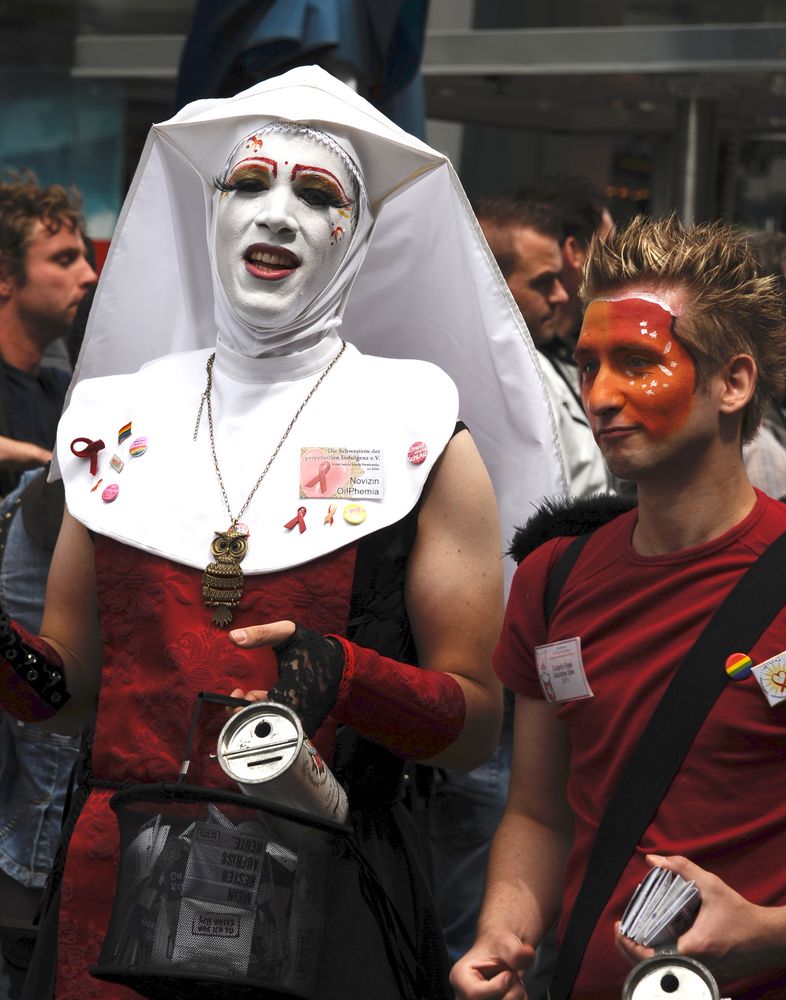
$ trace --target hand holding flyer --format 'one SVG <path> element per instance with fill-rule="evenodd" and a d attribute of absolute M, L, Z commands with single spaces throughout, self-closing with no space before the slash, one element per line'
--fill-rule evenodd
<path fill-rule="evenodd" d="M 701 904 L 701 894 L 695 883 L 684 879 L 679 875 L 664 868 L 655 867 L 650 870 L 634 892 L 622 916 L 621 931 L 623 935 L 646 947 L 654 947 L 679 938 L 692 924 Z"/>

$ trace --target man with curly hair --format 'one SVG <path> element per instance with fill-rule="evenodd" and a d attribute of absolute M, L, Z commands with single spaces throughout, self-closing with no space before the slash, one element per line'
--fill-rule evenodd
<path fill-rule="evenodd" d="M 722 224 L 685 227 L 674 217 L 659 221 L 638 220 L 590 248 L 583 291 L 587 306 L 577 349 L 582 397 L 596 439 L 613 474 L 637 484 L 638 506 L 611 519 L 589 536 L 548 617 L 543 607 L 548 580 L 578 527 L 561 525 L 525 558 L 516 575 L 495 660 L 497 674 L 517 695 L 511 794 L 493 848 L 476 943 L 452 971 L 459 1000 L 527 997 L 522 981 L 538 943 L 556 919 L 563 939 L 606 804 L 638 738 L 689 650 L 741 576 L 786 528 L 786 506 L 750 486 L 740 448 L 756 432 L 766 400 L 782 395 L 786 376 L 786 324 L 773 278 L 762 278 L 746 240 Z M 653 953 L 621 935 L 619 922 L 629 897 L 651 867 L 658 865 L 697 882 L 703 901 L 695 922 L 676 942 L 677 953 L 700 959 L 714 972 L 723 993 L 739 1000 L 775 1000 L 786 995 L 786 811 L 778 782 L 786 747 L 784 705 L 771 707 L 753 676 L 723 687 L 616 884 L 594 925 L 572 990 L 574 1000 L 617 998 L 632 964 Z M 755 665 L 786 649 L 786 610 L 780 610 L 748 653 Z M 549 652 L 562 645 L 560 665 Z"/>
<path fill-rule="evenodd" d="M 47 347 L 70 330 L 80 304 L 97 279 L 86 255 L 83 221 L 77 197 L 59 185 L 39 187 L 29 173 L 0 181 L 0 493 L 6 494 L 15 486 L 21 471 L 48 463 L 69 379 L 65 372 L 41 365 Z"/>
<path fill-rule="evenodd" d="M 41 364 L 48 345 L 69 332 L 80 304 L 97 279 L 85 255 L 84 226 L 77 197 L 58 185 L 40 188 L 29 173 L 0 180 L 0 595 L 7 609 L 34 630 L 40 625 L 48 568 L 63 510 L 62 484 L 47 484 L 43 467 L 49 460 L 70 376 L 65 371 Z M 78 739 L 27 727 L 0 711 L 0 949 L 12 999 L 20 995 L 35 935 L 32 924 L 59 833 L 68 777 L 78 748 Z"/>

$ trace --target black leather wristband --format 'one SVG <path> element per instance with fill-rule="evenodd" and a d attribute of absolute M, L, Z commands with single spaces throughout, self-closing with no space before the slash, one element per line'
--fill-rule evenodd
<path fill-rule="evenodd" d="M 40 721 L 53 715 L 68 701 L 70 695 L 67 689 L 64 666 L 58 654 L 45 643 L 30 636 L 19 626 L 11 621 L 4 613 L 0 612 L 0 655 L 15 676 L 17 683 L 12 685 L 13 689 L 7 692 L 8 697 L 0 699 L 8 710 L 14 714 L 20 700 L 19 681 L 30 690 L 31 698 L 26 698 L 23 713 L 18 715 L 26 721 Z M 4 686 L 0 679 L 0 689 Z"/>

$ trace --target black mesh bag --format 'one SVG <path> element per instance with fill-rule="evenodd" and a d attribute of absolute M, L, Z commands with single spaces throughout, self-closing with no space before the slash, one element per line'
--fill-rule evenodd
<path fill-rule="evenodd" d="M 120 827 L 120 858 L 113 913 L 93 976 L 122 984 L 149 998 L 255 998 L 291 997 L 336 1000 L 365 995 L 368 982 L 374 982 L 376 1000 L 416 998 L 417 964 L 412 943 L 390 899 L 358 847 L 351 827 L 281 806 L 264 803 L 243 794 L 191 786 L 180 780 L 170 784 L 132 786 L 116 793 L 110 801 Z"/>

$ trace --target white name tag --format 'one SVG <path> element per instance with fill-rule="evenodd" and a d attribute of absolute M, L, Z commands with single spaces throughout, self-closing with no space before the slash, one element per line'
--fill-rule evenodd
<path fill-rule="evenodd" d="M 580 636 L 535 647 L 536 663 L 541 687 L 547 701 L 557 703 L 593 697 L 585 672 L 582 659 Z"/>
<path fill-rule="evenodd" d="M 775 706 L 786 700 L 786 650 L 753 667 L 752 672 L 770 706 Z"/>

